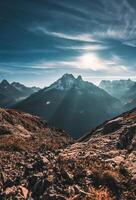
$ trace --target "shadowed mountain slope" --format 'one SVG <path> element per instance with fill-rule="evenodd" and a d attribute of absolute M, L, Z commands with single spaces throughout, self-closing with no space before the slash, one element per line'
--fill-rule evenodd
<path fill-rule="evenodd" d="M 40 89 L 35 87 L 30 88 L 23 85 L 19 83 L 14 82 L 10 84 L 7 80 L 3 80 L 0 84 L 0 106 L 2 107 L 6 107 L 4 108 L 10 107 L 14 104 L 25 98 L 29 96 L 35 92 L 36 92 Z"/>
<path fill-rule="evenodd" d="M 66 74 L 50 86 L 41 90 L 23 101 L 19 103 L 14 106 L 15 109 L 24 111 L 32 114 L 37 115 L 47 120 L 50 126 L 54 126 L 65 130 L 69 133 L 75 138 L 77 138 L 90 129 L 96 126 L 106 120 L 119 113 L 120 112 L 121 104 L 118 100 L 110 95 L 102 89 L 99 88 L 93 84 L 82 80 L 81 75 L 77 78 L 70 74 Z"/>

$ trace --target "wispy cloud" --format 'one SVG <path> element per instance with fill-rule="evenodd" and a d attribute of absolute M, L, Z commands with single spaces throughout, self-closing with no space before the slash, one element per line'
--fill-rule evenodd
<path fill-rule="evenodd" d="M 132 41 L 127 40 L 129 41 L 124 41 L 123 44 L 130 47 L 136 48 L 136 40 L 130 40 Z"/>
<path fill-rule="evenodd" d="M 101 3 L 97 4 L 92 4 L 94 3 L 86 1 L 88 2 L 85 4 L 89 6 L 81 7 L 80 6 L 76 9 L 75 8 L 73 9 L 77 10 L 84 14 L 86 13 L 86 16 L 88 16 L 88 21 L 86 17 L 84 20 L 86 20 L 83 25 L 82 23 L 83 31 L 81 27 L 80 26 L 80 30 L 77 32 L 73 32 L 73 34 L 67 33 L 63 31 L 65 30 L 59 31 L 54 31 L 52 28 L 51 30 L 46 28 L 45 26 L 40 24 L 35 26 L 30 29 L 36 33 L 40 33 L 54 37 L 67 40 L 79 41 L 88 42 L 99 42 L 103 40 L 104 39 L 111 39 L 118 40 L 122 42 L 122 44 L 133 47 L 135 47 L 136 31 L 136 20 L 135 22 L 136 11 L 130 4 L 127 0 L 122 0 L 121 4 L 117 0 L 113 1 L 106 0 L 102 0 Z M 69 4 L 63 3 L 63 6 L 67 7 L 72 9 Z M 72 50 L 78 49 L 78 47 L 71 47 Z M 85 48 L 89 48 L 90 51 L 92 47 L 82 47 L 82 49 Z M 94 8 L 94 10 L 89 11 L 90 7 Z M 101 5 L 102 3 L 103 7 L 101 9 Z M 93 28 L 91 28 L 92 23 L 93 24 Z M 65 20 L 62 20 L 64 24 Z M 67 49 L 70 49 L 70 47 L 67 47 Z M 94 49 L 95 51 L 95 46 Z"/>
<path fill-rule="evenodd" d="M 39 27 L 35 27 L 31 29 L 32 31 L 36 32 L 40 32 L 45 34 L 48 35 L 63 39 L 70 40 L 80 41 L 87 42 L 96 42 L 97 40 L 96 41 L 92 35 L 88 33 L 87 35 L 86 33 L 84 34 L 85 33 L 79 34 L 72 34 L 74 35 L 70 34 L 66 34 L 62 32 L 56 32 L 50 31 L 43 27 L 37 26 Z"/>
<path fill-rule="evenodd" d="M 133 8 L 127 0 L 122 0 L 122 2 L 120 4 L 118 0 L 112 1 L 103 0 L 102 2 L 104 6 L 104 17 L 100 20 L 103 25 L 103 28 L 104 29 L 95 31 L 95 34 L 96 38 L 99 38 L 119 40 L 122 44 L 127 45 L 133 47 L 135 47 L 136 41 L 136 23 L 135 19 L 136 13 L 136 9 Z M 105 20 L 108 23 L 104 23 Z"/>
<path fill-rule="evenodd" d="M 78 50 L 93 51 L 97 51 L 102 50 L 109 49 L 112 47 L 100 44 L 94 44 L 90 45 L 86 45 L 80 46 L 82 45 L 78 46 L 74 45 L 76 46 L 72 45 L 74 46 L 57 46 L 57 48 L 63 49 Z"/>

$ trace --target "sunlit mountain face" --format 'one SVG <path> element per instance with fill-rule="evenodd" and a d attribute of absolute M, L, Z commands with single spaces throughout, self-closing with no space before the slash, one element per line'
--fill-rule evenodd
<path fill-rule="evenodd" d="M 106 0 L 73 0 L 29 0 L 31 1 L 23 0 L 8 0 L 0 2 L 0 42 L 0 79 L 7 79 L 10 81 L 20 81 L 28 85 L 33 85 L 42 86 L 48 85 L 53 82 L 65 73 L 71 73 L 75 75 L 81 74 L 84 79 L 95 83 L 99 83 L 103 79 L 107 80 L 135 78 L 136 62 L 136 23 L 135 19 L 136 13 L 136 2 L 133 0 L 124 0 L 120 1 L 116 0 L 112 1 Z"/>

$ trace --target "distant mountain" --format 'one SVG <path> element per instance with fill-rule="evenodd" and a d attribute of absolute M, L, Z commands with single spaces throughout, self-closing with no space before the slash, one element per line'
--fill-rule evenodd
<path fill-rule="evenodd" d="M 102 89 L 99 88 L 93 84 L 82 80 L 82 77 L 80 76 L 77 78 L 70 74 L 65 74 L 57 81 L 47 88 L 45 88 L 27 98 L 14 106 L 14 108 L 33 114 L 40 116 L 47 120 L 50 125 L 55 127 L 62 128 L 68 132 L 74 137 L 78 137 L 89 130 L 89 129 L 94 127 L 105 120 L 119 113 L 119 107 L 121 106 L 120 101 L 110 95 Z"/>
<path fill-rule="evenodd" d="M 37 87 L 27 87 L 22 84 L 21 84 L 17 82 L 13 82 L 13 83 L 10 84 L 17 89 L 17 90 L 21 92 L 23 96 L 29 96 L 34 93 L 39 91 L 41 89 Z"/>
<path fill-rule="evenodd" d="M 135 82 L 129 79 L 127 80 L 117 80 L 109 81 L 105 80 L 101 81 L 101 84 L 100 82 L 99 87 L 103 89 L 113 96 L 121 100 L 126 103 L 128 101 L 126 100 L 128 99 L 124 98 L 127 94 L 127 93 L 130 89 L 131 88 L 134 86 Z"/>
<path fill-rule="evenodd" d="M 0 84 L 0 93 L 2 94 L 10 97 L 14 96 L 14 98 L 19 98 L 21 94 L 22 96 L 22 93 L 18 90 L 11 84 L 6 80 L 3 80 Z"/>
<path fill-rule="evenodd" d="M 125 111 L 130 110 L 136 107 L 136 82 L 127 92 L 124 96 L 124 97 L 127 101 L 127 102 L 124 107 L 124 110 L 127 110 Z"/>
<path fill-rule="evenodd" d="M 13 86 L 6 80 L 3 80 L 0 84 L 0 105 L 1 107 L 5 107 L 10 106 L 15 103 L 16 99 L 20 98 L 22 95 L 22 93 Z"/>
<path fill-rule="evenodd" d="M 9 107 L 13 105 L 15 103 L 29 96 L 35 92 L 36 92 L 40 89 L 38 88 L 33 87 L 31 88 L 27 87 L 19 83 L 14 82 L 10 84 L 7 80 L 3 80 L 0 84 L 0 106 L 3 107 Z"/>
<path fill-rule="evenodd" d="M 127 90 L 127 91 L 124 96 L 124 98 L 128 101 L 126 102 L 131 102 L 132 100 L 136 98 L 136 82 L 132 87 L 131 86 L 129 90 Z"/>
<path fill-rule="evenodd" d="M 132 109 L 136 107 L 136 98 L 133 99 L 133 100 L 124 105 L 124 110 L 127 111 Z"/>
<path fill-rule="evenodd" d="M 133 81 L 129 79 L 127 80 L 121 80 L 117 81 L 119 80 L 113 81 L 101 81 L 100 85 L 98 86 L 101 88 L 102 88 L 110 94 L 115 97 L 121 100 L 124 105 L 122 108 L 122 111 L 127 111 L 132 109 L 136 107 L 136 82 Z"/>

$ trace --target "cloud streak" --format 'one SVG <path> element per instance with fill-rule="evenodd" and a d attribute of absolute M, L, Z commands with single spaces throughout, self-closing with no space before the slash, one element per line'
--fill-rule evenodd
<path fill-rule="evenodd" d="M 43 27 L 37 27 L 30 29 L 35 32 L 40 32 L 45 34 L 48 35 L 59 38 L 69 40 L 81 41 L 86 42 L 96 42 L 98 41 L 94 39 L 92 35 L 88 33 L 89 34 L 83 34 L 85 33 L 79 34 L 72 34 L 74 35 L 70 34 L 66 34 L 61 32 L 54 32 L 50 31 Z"/>
<path fill-rule="evenodd" d="M 77 45 L 73 46 L 57 46 L 57 48 L 63 49 L 74 50 L 78 51 L 78 50 L 93 51 L 98 51 L 112 48 L 109 46 L 97 44 L 93 44 L 91 45 L 84 45 L 80 46 L 82 45 L 78 46 L 80 45 L 76 46 Z"/>

